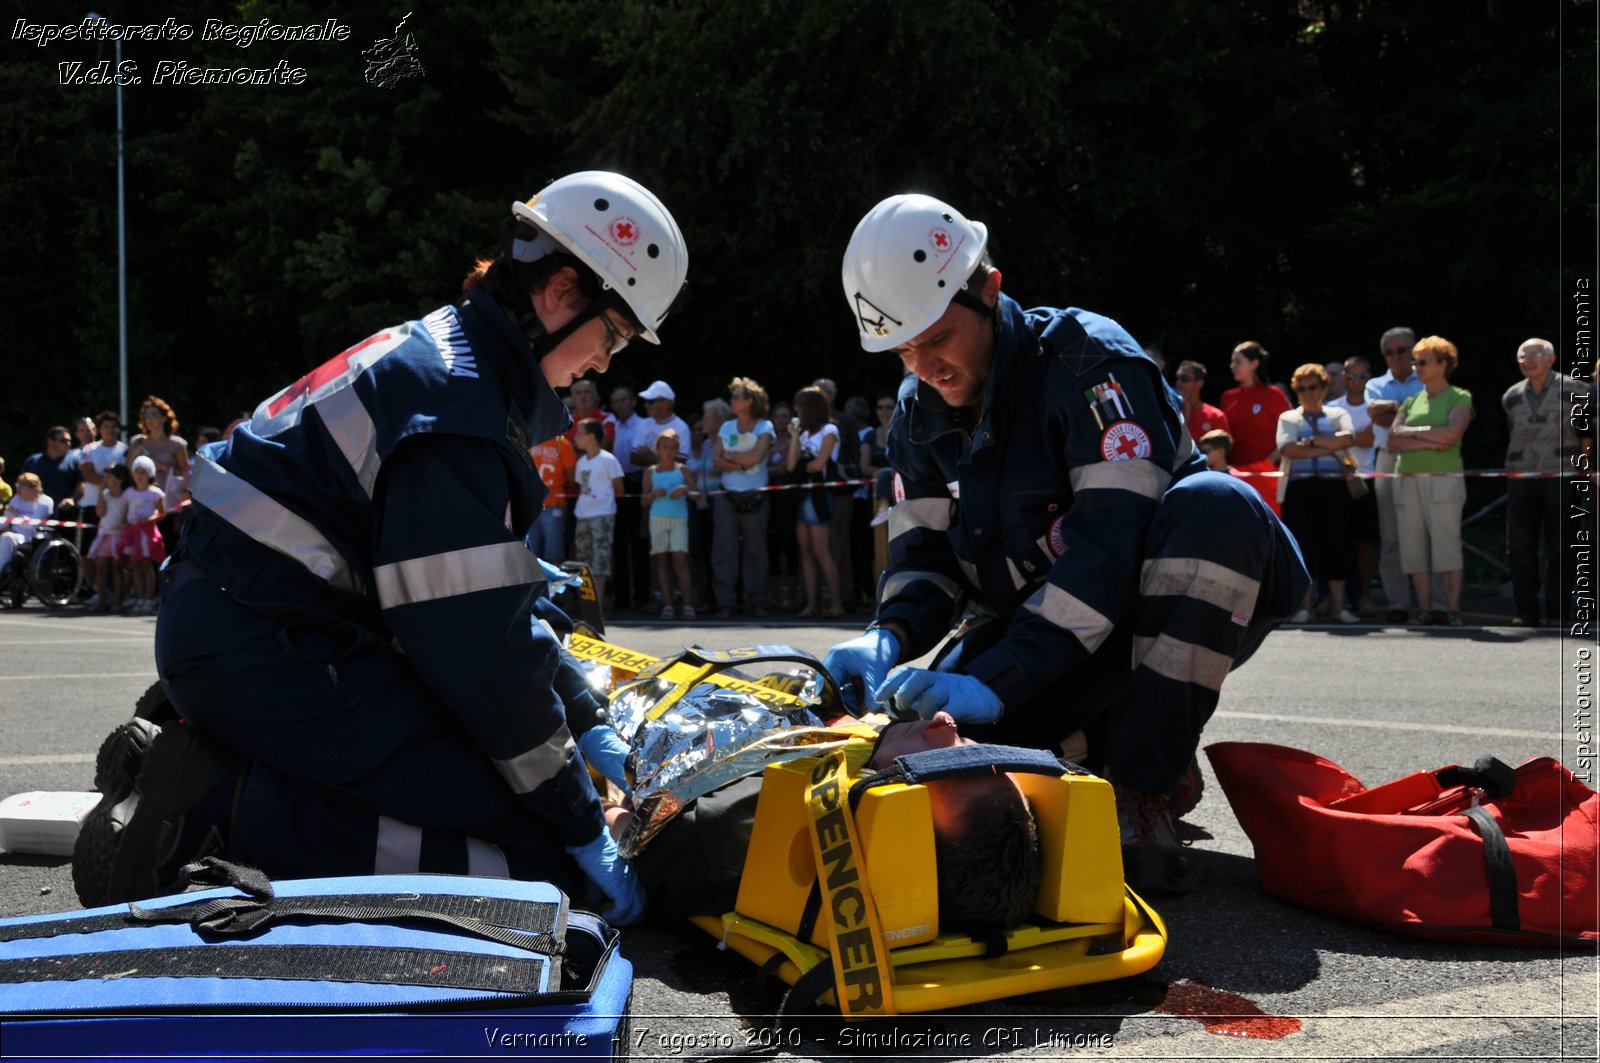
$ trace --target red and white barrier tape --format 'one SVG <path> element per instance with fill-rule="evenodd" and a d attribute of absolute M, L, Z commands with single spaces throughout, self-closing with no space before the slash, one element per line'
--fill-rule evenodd
<path fill-rule="evenodd" d="M 722 488 L 714 490 L 692 492 L 685 497 L 697 499 L 720 495 L 797 490 L 804 490 L 821 487 L 825 488 L 870 486 L 874 481 L 867 479 L 855 479 L 820 482 L 811 482 L 791 484 L 771 484 L 758 488 L 734 490 Z M 655 496 L 642 493 L 626 493 L 616 497 L 631 498 L 646 498 Z"/>
<path fill-rule="evenodd" d="M 1596 474 L 1572 471 L 1550 472 L 1529 472 L 1501 469 L 1483 469 L 1433 472 L 1360 472 L 1351 474 L 1350 478 L 1371 479 L 1392 479 L 1416 477 L 1445 477 L 1519 479 L 1596 479 Z M 1276 479 L 1286 475 L 1278 470 L 1264 471 L 1254 471 L 1235 469 L 1233 474 L 1244 477 L 1258 477 Z M 1290 479 L 1342 479 L 1347 478 L 1342 474 L 1323 476 L 1305 472 L 1289 472 Z"/>
<path fill-rule="evenodd" d="M 1600 479 L 1598 475 L 1573 472 L 1526 472 L 1502 469 L 1486 469 L 1439 472 L 1399 473 L 1364 472 L 1353 474 L 1356 479 L 1393 479 L 1409 477 L 1436 477 L 1453 476 L 1469 478 L 1532 479 Z M 741 490 L 718 489 L 713 491 L 692 492 L 686 497 L 698 499 L 720 495 L 799 490 L 822 488 L 870 486 L 874 481 L 867 479 L 848 479 L 816 483 L 770 484 L 764 487 Z M 0 527 L 11 525 L 31 525 L 66 528 L 94 528 L 98 526 L 75 521 L 13 517 L 0 517 Z M 1286 475 L 1280 471 L 1257 471 L 1233 470 L 1238 476 L 1276 479 Z M 1319 479 L 1315 474 L 1290 472 L 1290 479 Z M 191 502 L 187 499 L 168 511 L 169 515 L 189 506 Z M 654 496 L 629 493 L 617 497 L 645 498 Z M 1343 476 L 1327 476 L 1323 479 L 1343 479 Z"/>
<path fill-rule="evenodd" d="M 13 517 L 0 517 L 0 527 L 8 525 L 30 525 L 48 527 L 97 529 L 99 525 L 82 522 L 56 519 L 44 519 Z M 186 499 L 166 511 L 166 515 L 173 515 L 192 504 L 191 500 Z"/>

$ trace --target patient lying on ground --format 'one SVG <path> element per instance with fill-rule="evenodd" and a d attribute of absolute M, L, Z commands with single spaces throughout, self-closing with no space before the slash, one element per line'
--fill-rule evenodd
<path fill-rule="evenodd" d="M 1008 774 L 998 773 L 988 777 L 941 780 L 927 783 L 933 823 L 941 926 L 977 932 L 1011 928 L 1028 920 L 1040 884 L 1041 860 L 1037 828 L 1022 790 Z M 720 915 L 734 908 L 762 779 L 758 774 L 728 784 L 689 803 L 633 861 L 649 893 L 651 913 L 660 916 Z M 898 757 L 922 751 L 976 743 L 959 735 L 955 721 L 942 711 L 929 720 L 888 724 L 875 739 L 860 738 L 867 768 L 886 768 Z M 614 835 L 620 839 L 633 813 L 624 807 L 609 808 L 606 818 Z"/>

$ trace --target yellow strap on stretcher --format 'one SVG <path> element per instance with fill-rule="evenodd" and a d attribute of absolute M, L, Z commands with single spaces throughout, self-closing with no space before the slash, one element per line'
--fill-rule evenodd
<path fill-rule="evenodd" d="M 656 719 L 684 694 L 704 681 L 757 698 L 771 704 L 786 707 L 805 704 L 800 697 L 767 685 L 748 681 L 715 670 L 715 663 L 702 666 L 679 661 L 668 666 L 654 676 L 667 682 L 673 688 L 650 710 L 649 718 Z M 621 671 L 639 674 L 667 663 L 664 659 L 640 653 L 599 640 L 572 634 L 566 647 L 574 656 L 584 660 L 606 664 Z"/>
<path fill-rule="evenodd" d="M 835 995 L 842 1016 L 847 1019 L 895 1014 L 891 993 L 893 975 L 876 908 L 857 857 L 860 847 L 848 798 L 850 780 L 845 756 L 839 751 L 818 759 L 805 793 L 822 902 L 831 916 L 830 950 L 834 967 Z"/>

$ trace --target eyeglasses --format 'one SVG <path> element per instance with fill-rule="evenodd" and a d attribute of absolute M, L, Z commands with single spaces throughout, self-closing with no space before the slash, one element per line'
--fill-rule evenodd
<path fill-rule="evenodd" d="M 631 342 L 632 336 L 623 334 L 612 321 L 608 313 L 603 312 L 598 316 L 606 329 L 606 344 L 609 354 L 614 355 L 618 353 Z"/>
<path fill-rule="evenodd" d="M 1413 367 L 1419 367 L 1434 364 L 1438 361 L 1437 359 L 1421 358 L 1414 358 L 1411 363 Z"/>
<path fill-rule="evenodd" d="M 159 409 L 148 409 L 141 412 L 141 417 L 146 419 L 153 418 L 161 418 L 165 416 Z"/>
<path fill-rule="evenodd" d="M 52 436 L 50 441 L 60 443 L 70 443 L 72 439 L 68 436 Z"/>
<path fill-rule="evenodd" d="M 1527 361 L 1536 360 L 1543 356 L 1543 352 L 1539 351 L 1518 351 L 1516 355 L 1517 360 L 1522 361 Z"/>
<path fill-rule="evenodd" d="M 743 399 L 747 399 L 750 397 L 747 392 L 740 391 L 736 392 L 730 392 L 730 401 L 737 401 Z"/>
<path fill-rule="evenodd" d="M 1294 391 L 1298 393 L 1302 393 L 1318 391 L 1324 389 L 1324 385 L 1318 384 L 1308 384 L 1306 385 L 1294 385 Z"/>
<path fill-rule="evenodd" d="M 1410 345 L 1405 347 L 1384 348 L 1383 353 L 1385 357 L 1393 357 L 1405 355 L 1413 349 Z"/>
<path fill-rule="evenodd" d="M 1351 373 L 1347 372 L 1346 377 L 1347 380 L 1356 380 L 1363 381 L 1371 379 L 1370 374 Z"/>

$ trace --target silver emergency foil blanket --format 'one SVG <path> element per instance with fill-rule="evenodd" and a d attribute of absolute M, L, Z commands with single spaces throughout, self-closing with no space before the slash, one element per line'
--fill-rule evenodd
<path fill-rule="evenodd" d="M 656 718 L 650 718 L 651 710 L 673 690 L 669 683 L 646 678 L 620 687 L 613 696 L 609 711 L 612 725 L 630 745 L 635 784 L 630 794 L 635 814 L 618 846 L 625 858 L 635 856 L 687 803 L 737 779 L 763 771 L 767 765 L 806 756 L 841 745 L 848 736 L 825 726 L 812 709 L 818 702 L 813 684 L 801 691 L 802 705 L 788 706 L 703 681 L 693 687 Z"/>

